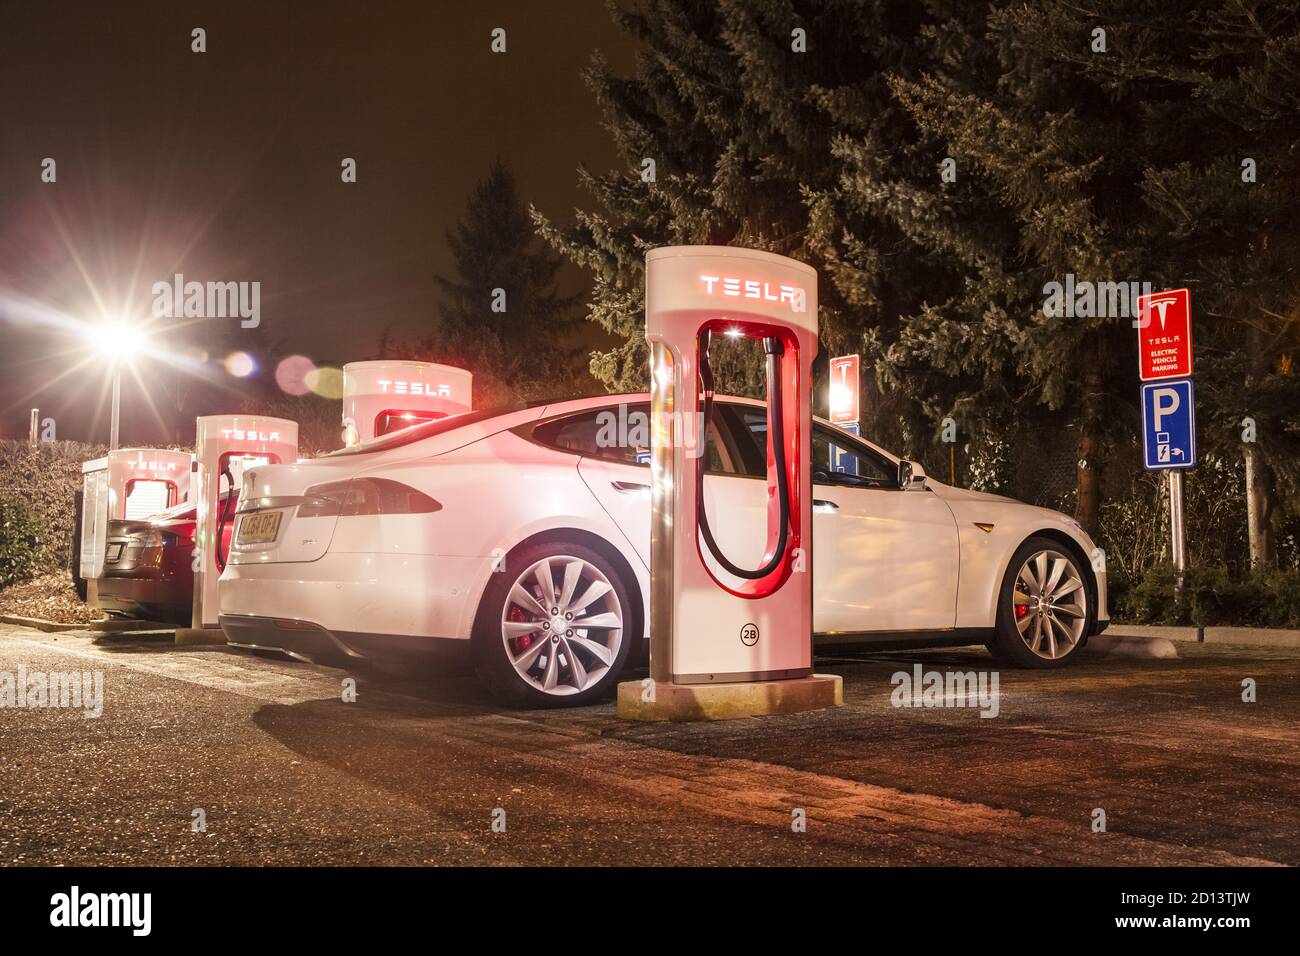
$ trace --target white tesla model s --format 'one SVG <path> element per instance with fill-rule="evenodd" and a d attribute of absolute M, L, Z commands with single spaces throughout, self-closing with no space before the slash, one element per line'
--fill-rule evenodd
<path fill-rule="evenodd" d="M 610 693 L 629 657 L 639 656 L 648 632 L 650 506 L 646 395 L 610 395 L 498 412 L 472 412 L 412 427 L 308 462 L 260 467 L 245 473 L 230 559 L 220 581 L 221 623 L 231 644 L 280 650 L 306 659 L 401 658 L 452 646 L 471 648 L 478 672 L 499 697 L 522 705 L 576 704 Z M 1063 666 L 1108 622 L 1105 571 L 1094 544 L 1074 520 L 1057 512 L 942 484 L 909 463 L 818 419 L 812 435 L 814 498 L 814 622 L 817 644 L 886 648 L 984 643 L 1006 663 L 1029 667 Z M 767 419 L 760 402 L 719 398 L 706 445 L 705 502 L 720 544 L 739 561 L 760 561 L 765 543 Z"/>

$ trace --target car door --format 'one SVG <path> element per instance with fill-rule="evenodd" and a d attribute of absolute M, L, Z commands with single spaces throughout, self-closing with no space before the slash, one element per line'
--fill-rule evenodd
<path fill-rule="evenodd" d="M 633 548 L 645 568 L 649 569 L 650 530 L 649 404 L 645 402 L 633 402 L 584 410 L 536 428 L 533 436 L 545 444 L 582 455 L 577 465 L 579 476 Z"/>
<path fill-rule="evenodd" d="M 814 558 L 827 572 L 819 577 L 824 630 L 849 633 L 947 630 L 955 625 L 960 556 L 956 520 L 944 500 L 928 489 L 901 490 L 897 485 L 897 465 L 865 444 L 821 424 L 814 428 L 813 456 L 814 497 L 823 503 L 818 510 L 827 520 L 815 527 Z"/>
<path fill-rule="evenodd" d="M 585 410 L 542 424 L 533 430 L 533 438 L 548 446 L 579 454 L 578 474 L 648 568 L 650 544 L 649 403 L 635 401 Z M 765 545 L 766 483 L 741 476 L 729 432 L 715 425 L 710 431 L 706 449 L 705 500 L 719 543 L 733 559 L 743 563 L 758 563 Z"/>

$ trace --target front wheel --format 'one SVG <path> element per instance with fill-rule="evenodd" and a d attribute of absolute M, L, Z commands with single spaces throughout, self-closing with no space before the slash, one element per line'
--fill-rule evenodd
<path fill-rule="evenodd" d="M 571 706 L 610 696 L 632 645 L 630 601 L 626 586 L 609 560 L 594 550 L 578 543 L 550 542 L 527 546 L 508 557 L 504 572 L 494 573 L 483 595 L 476 621 L 472 647 L 477 671 L 495 697 L 510 705 L 538 707 Z"/>
<path fill-rule="evenodd" d="M 1009 562 L 999 593 L 996 630 L 989 649 L 1003 661 L 1014 666 L 1033 668 L 1062 667 L 1074 658 L 1086 642 L 1091 620 L 1089 587 L 1079 559 L 1060 543 L 1047 538 L 1033 537 L 1023 543 Z"/>

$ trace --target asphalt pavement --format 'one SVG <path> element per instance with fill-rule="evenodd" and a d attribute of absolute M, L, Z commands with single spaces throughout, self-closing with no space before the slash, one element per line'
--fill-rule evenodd
<path fill-rule="evenodd" d="M 73 707 L 0 707 L 0 861 L 7 865 L 566 864 L 1176 864 L 1300 864 L 1300 651 L 1180 643 L 1175 660 L 1093 655 L 1062 671 L 1030 672 L 999 668 L 982 649 L 827 655 L 816 669 L 844 677 L 845 706 L 828 712 L 702 724 L 646 724 L 621 721 L 610 703 L 586 708 L 517 712 L 494 705 L 467 670 L 449 664 L 397 674 L 345 671 L 216 647 L 176 647 L 167 634 L 46 633 L 0 623 L 0 677 L 76 671 L 102 675 L 102 715 L 89 718 Z M 925 673 L 984 673 L 984 699 L 940 694 L 937 707 L 899 684 Z"/>

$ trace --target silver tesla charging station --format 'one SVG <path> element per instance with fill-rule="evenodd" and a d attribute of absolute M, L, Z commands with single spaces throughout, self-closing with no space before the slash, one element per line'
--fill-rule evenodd
<path fill-rule="evenodd" d="M 244 470 L 258 465 L 291 463 L 297 460 L 298 426 L 294 421 L 255 415 L 218 415 L 197 418 L 193 493 L 196 503 L 193 605 L 192 628 L 177 630 L 177 643 L 225 643 L 225 637 L 219 625 L 219 603 L 218 580 L 225 566 L 227 552 L 235 534 L 233 493 L 237 491 Z"/>
<path fill-rule="evenodd" d="M 821 708 L 842 703 L 840 678 L 812 675 L 812 611 L 811 364 L 818 350 L 816 270 L 792 259 L 765 252 L 732 247 L 688 246 L 653 249 L 646 258 L 646 332 L 651 362 L 651 679 L 619 686 L 619 714 L 636 719 L 715 719 Z M 714 384 L 709 355 L 724 340 L 757 339 L 763 349 L 767 381 L 767 422 L 755 439 L 766 442 L 766 479 L 760 486 L 750 478 L 710 473 L 708 443 L 713 428 Z"/>

